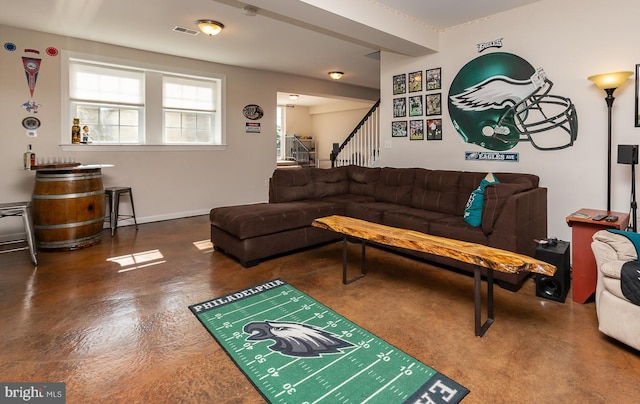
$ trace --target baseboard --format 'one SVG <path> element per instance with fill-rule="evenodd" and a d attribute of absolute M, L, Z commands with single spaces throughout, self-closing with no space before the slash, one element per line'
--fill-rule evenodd
<path fill-rule="evenodd" d="M 142 217 L 136 217 L 138 224 L 149 223 L 170 220 L 191 217 L 209 214 L 210 209 L 205 209 L 201 210 L 179 212 L 161 215 Z M 26 238 L 26 232 L 15 233 L 0 235 L 0 243 L 8 241 L 18 240 Z M 133 219 L 126 219 L 118 222 L 118 227 L 134 225 Z M 109 229 L 109 223 L 105 222 L 104 228 Z"/>
<path fill-rule="evenodd" d="M 204 209 L 202 210 L 198 210 L 181 212 L 177 212 L 168 214 L 151 216 L 141 217 L 136 218 L 138 224 L 149 223 L 170 220 L 191 217 L 205 215 L 210 213 L 210 209 Z M 131 225 L 135 225 L 133 219 L 126 219 L 118 222 L 118 227 Z M 109 228 L 108 222 L 105 222 L 105 228 Z"/>

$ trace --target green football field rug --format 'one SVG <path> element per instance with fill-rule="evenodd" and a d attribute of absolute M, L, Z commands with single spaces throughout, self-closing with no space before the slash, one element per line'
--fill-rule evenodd
<path fill-rule="evenodd" d="M 469 390 L 350 321 L 279 278 L 188 307 L 268 402 L 275 403 L 458 403 L 468 394 Z"/>

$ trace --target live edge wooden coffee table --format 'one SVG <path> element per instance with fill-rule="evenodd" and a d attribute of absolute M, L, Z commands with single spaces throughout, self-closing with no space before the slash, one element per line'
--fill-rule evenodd
<path fill-rule="evenodd" d="M 329 230 L 343 234 L 343 284 L 348 284 L 365 276 L 366 272 L 365 258 L 365 248 L 367 243 L 397 247 L 447 257 L 474 265 L 474 298 L 475 320 L 475 335 L 482 337 L 494 321 L 493 298 L 493 270 L 508 273 L 514 273 L 525 271 L 552 276 L 556 270 L 555 266 L 527 256 L 478 244 L 434 236 L 414 231 L 382 225 L 348 217 L 335 215 L 316 219 L 312 222 L 312 226 Z M 361 274 L 347 280 L 347 237 L 362 241 Z M 481 268 L 487 268 L 487 320 L 483 323 L 481 319 L 481 308 L 482 304 L 481 289 Z"/>

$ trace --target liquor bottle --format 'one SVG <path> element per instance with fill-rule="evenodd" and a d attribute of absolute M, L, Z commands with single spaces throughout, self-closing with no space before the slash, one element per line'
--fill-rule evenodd
<path fill-rule="evenodd" d="M 79 123 L 79 119 L 74 117 L 73 121 L 72 132 L 72 144 L 76 144 L 81 142 L 80 128 Z"/>
<path fill-rule="evenodd" d="M 25 170 L 29 170 L 34 166 L 36 165 L 36 159 L 35 154 L 36 153 L 32 152 L 32 147 L 29 143 L 27 152 L 24 153 L 24 168 Z"/>

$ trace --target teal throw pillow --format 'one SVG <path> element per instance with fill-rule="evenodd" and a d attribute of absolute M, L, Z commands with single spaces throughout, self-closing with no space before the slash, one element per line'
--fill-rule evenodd
<path fill-rule="evenodd" d="M 468 224 L 475 227 L 479 227 L 482 222 L 482 215 L 484 203 L 484 191 L 487 185 L 499 182 L 492 173 L 489 173 L 481 182 L 478 188 L 473 191 L 470 196 L 465 207 L 463 219 Z"/>

